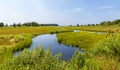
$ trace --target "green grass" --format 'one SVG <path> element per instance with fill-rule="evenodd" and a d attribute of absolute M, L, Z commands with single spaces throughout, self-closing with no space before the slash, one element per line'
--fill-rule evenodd
<path fill-rule="evenodd" d="M 11 49 L 12 51 L 19 50 L 25 47 L 28 47 L 32 42 L 32 36 L 31 35 L 27 35 L 24 34 L 20 35 L 1 35 L 0 38 L 0 46 L 1 48 L 4 47 L 8 49 Z"/>
<path fill-rule="evenodd" d="M 13 27 L 0 28 L 0 70 L 120 70 L 120 34 L 115 33 L 114 35 L 108 35 L 106 38 L 106 34 L 104 34 L 90 33 L 85 31 L 81 32 L 75 32 L 77 33 L 69 32 L 75 29 L 85 30 L 90 31 L 108 31 L 109 29 L 113 29 L 115 30 L 120 28 L 118 27 L 92 27 L 92 29 L 90 25 L 90 27 L 23 27 L 11 28 Z M 47 33 L 58 33 L 58 41 L 59 41 L 66 44 L 80 47 L 85 48 L 93 48 L 91 49 L 86 49 L 84 53 L 79 51 L 76 51 L 76 52 L 71 59 L 72 60 L 66 61 L 60 59 L 61 54 L 58 54 L 54 56 L 52 55 L 50 50 L 45 50 L 42 48 L 37 48 L 31 51 L 26 49 L 19 55 L 14 57 L 13 55 L 13 51 L 21 49 L 27 47 L 31 44 L 31 39 L 36 35 L 42 34 L 46 34 Z M 68 32 L 66 33 L 60 33 L 62 32 Z"/>
<path fill-rule="evenodd" d="M 0 63 L 4 62 L 5 60 L 12 56 L 13 52 L 19 50 L 29 47 L 32 42 L 32 38 L 31 35 L 1 35 L 0 38 L 0 42 L 1 40 L 0 45 L 0 50 L 1 48 L 0 53 L 0 58 L 1 62 Z"/>
<path fill-rule="evenodd" d="M 80 51 L 76 51 L 72 58 L 70 59 L 72 60 L 66 61 L 60 59 L 61 54 L 58 54 L 54 56 L 52 55 L 49 49 L 47 50 L 42 49 L 44 48 L 35 48 L 35 49 L 31 51 L 26 49 L 19 55 L 15 57 L 12 57 L 4 62 L 4 63 L 0 65 L 0 69 L 3 70 L 9 70 L 7 69 L 12 70 L 62 70 L 60 69 L 65 70 L 118 70 L 120 69 L 119 64 L 120 66 L 120 62 L 118 58 L 120 56 L 116 57 L 113 55 L 109 55 L 105 53 L 104 52 L 102 53 L 106 54 L 105 56 L 101 54 L 94 52 L 96 50 L 87 50 L 86 52 L 82 53 Z"/>
<path fill-rule="evenodd" d="M 111 36 L 111 35 L 106 39 L 98 43 L 94 50 L 93 49 L 95 56 L 96 54 L 95 59 L 98 63 L 99 61 L 99 63 L 101 67 L 101 69 L 108 70 L 106 69 L 111 70 L 116 70 L 114 69 L 119 70 L 120 70 L 120 66 L 119 68 L 120 64 L 120 34 L 119 33 L 115 33 L 115 34 Z"/>
<path fill-rule="evenodd" d="M 95 47 L 97 43 L 103 39 L 105 39 L 106 34 L 102 34 L 92 33 L 85 31 L 82 31 L 78 32 L 74 32 L 64 33 L 60 33 L 57 35 L 58 39 L 58 42 L 68 45 L 79 47 L 85 49 L 86 48 L 90 48 Z"/>
<path fill-rule="evenodd" d="M 109 30 L 114 31 L 118 30 L 119 29 L 120 29 L 120 27 L 120 26 L 82 26 L 76 27 L 78 26 L 74 26 L 70 27 L 66 27 L 72 29 L 76 29 L 85 31 L 89 31 L 100 32 L 108 32 Z M 120 32 L 120 30 L 119 30 L 118 32 Z"/>
<path fill-rule="evenodd" d="M 10 34 L 14 35 L 23 34 L 28 34 L 37 35 L 49 33 L 54 33 L 65 32 L 69 31 L 67 32 L 72 31 L 72 29 L 67 27 L 60 27 L 50 26 L 52 27 L 46 26 L 42 26 L 44 27 L 6 27 L 0 28 L 0 35 L 12 35 Z"/>

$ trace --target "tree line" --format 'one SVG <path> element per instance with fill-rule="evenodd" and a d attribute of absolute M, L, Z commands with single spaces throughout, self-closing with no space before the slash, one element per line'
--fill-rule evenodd
<path fill-rule="evenodd" d="M 116 19 L 118 20 L 110 21 L 104 21 L 99 24 L 103 26 L 114 25 L 119 25 L 120 27 L 120 19 Z"/>
<path fill-rule="evenodd" d="M 57 24 L 52 23 L 54 24 L 40 24 L 36 22 L 27 22 L 22 24 L 20 23 L 12 23 L 14 24 L 10 25 L 9 26 L 17 27 L 26 26 L 60 26 Z M 9 25 L 8 24 L 5 25 L 3 22 L 0 22 L 0 27 L 6 27 L 4 26 L 9 27 L 7 26 Z"/>
<path fill-rule="evenodd" d="M 89 24 L 81 25 L 77 24 L 76 26 L 105 26 L 116 25 L 120 26 L 120 19 L 116 19 L 118 20 L 109 21 L 105 21 L 101 22 L 98 24 Z M 15 27 L 26 26 L 60 26 L 57 24 L 52 23 L 54 24 L 40 24 L 36 22 L 27 22 L 22 24 L 20 23 L 16 23 L 18 24 L 14 23 L 11 25 L 9 25 Z M 4 26 L 8 27 L 8 24 L 4 24 L 3 22 L 0 22 L 0 27 L 4 27 Z M 72 26 L 71 24 L 70 26 Z"/>
<path fill-rule="evenodd" d="M 120 19 L 116 19 L 118 20 L 108 21 L 103 21 L 98 24 L 89 24 L 81 25 L 77 24 L 76 26 L 105 26 L 116 25 L 120 26 Z M 70 26 L 71 26 L 71 25 L 70 24 Z"/>

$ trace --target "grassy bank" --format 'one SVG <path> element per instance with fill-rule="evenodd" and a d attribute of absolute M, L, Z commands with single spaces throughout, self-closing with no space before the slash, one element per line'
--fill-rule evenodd
<path fill-rule="evenodd" d="M 104 34 L 92 33 L 85 31 L 82 31 L 78 32 L 74 32 L 64 33 L 60 33 L 57 35 L 58 39 L 58 42 L 61 43 L 72 46 L 80 47 L 81 48 L 85 48 L 83 49 L 87 48 L 85 49 L 95 47 L 98 42 L 101 41 L 101 40 L 106 38 L 106 34 Z"/>
<path fill-rule="evenodd" d="M 0 38 L 0 50 L 1 48 L 0 53 L 0 58 L 1 62 L 0 63 L 4 62 L 4 60 L 5 60 L 12 56 L 13 52 L 19 50 L 29 47 L 32 42 L 32 38 L 31 35 L 1 35 Z"/>
<path fill-rule="evenodd" d="M 32 42 L 32 36 L 31 35 L 27 35 L 23 34 L 24 35 L 1 35 L 0 38 L 0 48 L 6 47 L 4 48 L 9 49 L 12 51 L 19 50 L 25 47 L 28 47 Z"/>

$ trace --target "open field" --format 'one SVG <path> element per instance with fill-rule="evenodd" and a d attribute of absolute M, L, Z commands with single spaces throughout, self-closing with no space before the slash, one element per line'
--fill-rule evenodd
<path fill-rule="evenodd" d="M 13 34 L 11 35 L 16 34 L 37 34 L 52 33 L 57 33 L 67 31 L 71 31 L 76 29 L 79 30 L 83 30 L 92 31 L 105 32 L 103 31 L 108 32 L 109 30 L 114 31 L 119 30 L 120 28 L 119 26 L 79 26 L 81 27 L 73 26 L 58 26 L 60 27 L 50 26 L 51 27 L 47 26 L 49 27 L 45 26 L 41 27 L 43 26 L 39 27 L 1 27 L 0 30 L 0 35 L 8 35 Z"/>
<path fill-rule="evenodd" d="M 119 27 L 90 27 L 84 27 L 68 26 L 70 27 L 64 26 L 65 27 L 61 26 L 62 27 L 14 27 L 16 28 L 10 27 L 6 27 L 0 28 L 0 69 L 3 70 L 17 70 L 15 69 L 24 70 L 36 70 L 40 69 L 41 70 L 74 70 L 120 70 L 120 34 L 118 33 L 117 32 L 119 32 Z M 48 33 L 58 33 L 58 41 L 65 44 L 75 46 L 82 48 L 92 48 L 90 49 L 86 49 L 84 53 L 79 51 L 77 51 L 69 61 L 65 61 L 60 59 L 61 54 L 58 54 L 54 56 L 52 55 L 50 50 L 45 50 L 42 48 L 37 48 L 31 51 L 26 49 L 19 55 L 17 56 L 13 56 L 13 53 L 14 51 L 29 47 L 29 46 L 31 43 L 32 38 L 36 36 L 37 35 L 45 34 Z M 100 34 L 96 33 L 92 33 L 88 32 L 89 31 L 98 31 L 109 32 L 110 28 L 111 29 L 116 32 L 114 32 L 112 33 Z M 87 30 L 88 31 L 77 32 L 71 32 L 74 30 L 79 30 L 77 29 L 82 30 Z"/>
<path fill-rule="evenodd" d="M 78 32 L 74 32 L 64 33 L 60 33 L 56 36 L 58 36 L 58 40 L 59 42 L 64 44 L 78 47 L 82 48 L 86 49 L 84 48 L 88 49 L 89 47 L 89 49 L 96 46 L 97 43 L 103 39 L 105 39 L 107 34 L 103 34 L 105 33 L 101 34 L 95 33 L 85 31 L 82 31 Z"/>
<path fill-rule="evenodd" d="M 6 27 L 0 28 L 0 35 L 9 35 L 13 34 L 11 35 L 22 34 L 27 34 L 38 35 L 48 33 L 57 33 L 67 31 L 72 31 L 72 29 L 67 27 L 57 27 L 53 26 L 47 27 L 48 26 L 45 26 L 41 27 Z"/>

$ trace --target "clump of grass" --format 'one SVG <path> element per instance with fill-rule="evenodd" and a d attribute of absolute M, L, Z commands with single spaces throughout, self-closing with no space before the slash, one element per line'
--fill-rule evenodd
<path fill-rule="evenodd" d="M 60 59 L 61 54 L 58 54 L 54 56 L 51 53 L 49 49 L 47 50 L 42 49 L 44 48 L 37 48 L 31 51 L 26 49 L 19 55 L 15 57 L 12 57 L 4 62 L 3 64 L 0 64 L 0 69 L 3 70 L 14 70 L 18 69 L 23 70 L 34 70 L 32 69 L 36 70 L 40 69 L 41 70 L 62 70 L 60 69 L 65 70 L 102 70 L 100 69 L 105 70 L 109 69 L 115 70 L 115 69 L 119 70 L 120 68 L 119 69 L 120 62 L 116 62 L 113 58 L 111 60 L 111 57 L 105 56 L 104 56 L 98 54 L 92 53 L 94 52 L 90 50 L 83 53 L 79 51 L 76 51 L 74 55 L 73 56 L 70 61 L 65 61 Z M 98 56 L 99 55 L 99 58 Z M 100 57 L 101 56 L 101 59 Z"/>
<path fill-rule="evenodd" d="M 14 70 L 19 69 L 24 70 L 28 69 L 29 70 L 36 70 L 40 69 L 41 70 L 56 70 L 60 69 L 60 65 L 58 64 L 61 64 L 59 59 L 59 55 L 52 56 L 51 52 L 49 51 L 51 50 L 46 50 L 46 51 L 42 48 L 38 49 L 40 48 L 37 48 L 32 51 L 25 49 L 20 55 L 10 59 L 4 63 L 4 64 L 0 66 L 0 69 L 4 69 L 5 70 L 9 69 L 10 70 Z"/>
<path fill-rule="evenodd" d="M 13 54 L 11 50 L 10 50 L 5 47 L 1 47 L 0 50 L 0 64 L 4 63 L 5 61 L 12 57 L 12 53 Z"/>
<path fill-rule="evenodd" d="M 104 54 L 107 55 L 105 54 L 109 55 L 120 56 L 120 35 L 117 33 L 109 37 L 101 42 L 100 41 L 95 49 L 95 52 L 100 54 Z"/>
<path fill-rule="evenodd" d="M 88 48 L 95 47 L 96 44 L 100 41 L 105 38 L 105 34 L 103 34 L 91 33 L 85 31 L 81 32 L 73 32 L 65 33 L 61 33 L 57 35 L 58 39 L 58 42 L 68 45 L 74 46 L 82 48 L 85 48 L 83 49 Z"/>
<path fill-rule="evenodd" d="M 30 35 L 25 35 L 27 34 L 23 35 L 25 34 L 21 35 L 4 35 L 0 36 L 0 42 L 1 40 L 0 45 L 0 47 L 6 47 L 7 49 L 11 49 L 12 51 L 19 50 L 26 47 L 29 47 L 32 42 L 32 36 Z"/>
<path fill-rule="evenodd" d="M 14 51 L 20 50 L 24 48 L 26 48 L 29 47 L 32 42 L 32 38 L 31 35 L 2 35 L 2 36 L 0 36 L 0 40 L 3 41 L 3 42 L 0 42 L 0 60 L 1 62 L 0 63 L 4 62 L 6 59 L 9 59 L 12 55 Z M 4 42 L 4 43 L 3 43 Z"/>
<path fill-rule="evenodd" d="M 119 70 L 120 69 L 119 64 L 120 66 L 120 37 L 119 33 L 114 33 L 116 34 L 108 35 L 110 36 L 106 39 L 100 42 L 96 45 L 95 49 L 92 50 L 93 52 L 96 56 L 94 57 L 97 62 L 99 62 L 101 70 L 102 69 L 108 70 L 106 69 L 111 70 L 109 69 L 114 70 L 116 70 L 114 69 Z"/>

